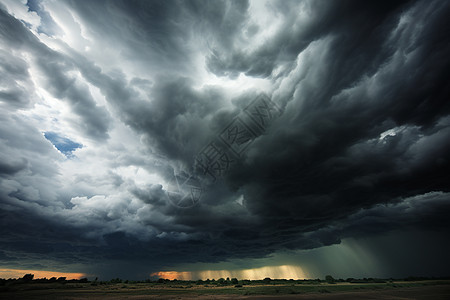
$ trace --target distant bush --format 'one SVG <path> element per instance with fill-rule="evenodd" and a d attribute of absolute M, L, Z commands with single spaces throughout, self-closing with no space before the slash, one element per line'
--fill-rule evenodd
<path fill-rule="evenodd" d="M 116 279 L 112 279 L 111 278 L 110 283 L 122 283 L 122 279 L 118 278 L 114 278 Z"/>
<path fill-rule="evenodd" d="M 325 281 L 330 284 L 334 284 L 335 283 L 335 279 L 330 275 L 328 275 L 325 277 Z"/>
<path fill-rule="evenodd" d="M 59 277 L 57 280 L 57 282 L 62 283 L 66 283 L 66 277 Z"/>
<path fill-rule="evenodd" d="M 33 279 L 34 278 L 34 274 L 27 274 L 23 276 L 22 279 L 23 282 L 31 282 Z"/>

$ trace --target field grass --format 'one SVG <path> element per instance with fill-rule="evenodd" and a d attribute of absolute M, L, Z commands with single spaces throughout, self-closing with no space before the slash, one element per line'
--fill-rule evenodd
<path fill-rule="evenodd" d="M 58 283 L 36 283 L 18 284 L 0 287 L 0 299 L 76 299 L 97 298 L 101 299 L 116 298 L 123 298 L 143 296 L 166 296 L 171 295 L 175 297 L 187 296 L 192 297 L 209 295 L 213 297 L 223 295 L 238 296 L 267 295 L 288 295 L 321 294 L 341 293 L 371 291 L 382 291 L 406 288 L 410 288 L 440 286 L 446 286 L 450 291 L 450 280 L 426 280 L 428 281 L 406 282 L 401 281 L 385 283 L 339 283 L 335 284 L 319 283 L 310 284 L 298 283 L 285 283 L 259 284 L 245 285 L 241 287 L 208 285 L 198 285 L 190 283 L 126 283 L 104 284 L 93 285 L 90 283 L 68 283 L 64 284 Z"/>

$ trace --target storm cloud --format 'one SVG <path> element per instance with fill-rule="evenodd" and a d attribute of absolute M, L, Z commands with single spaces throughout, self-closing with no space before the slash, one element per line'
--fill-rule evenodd
<path fill-rule="evenodd" d="M 444 240 L 449 231 L 450 195 L 450 84 L 449 1 L 266 1 L 0 1 L 0 203 L 0 263 L 5 267 L 81 272 L 108 277 L 146 278 L 151 273 L 189 263 L 212 263 L 240 259 L 260 259 L 279 252 L 320 248 L 341 243 L 343 239 L 375 238 L 391 233 L 431 232 Z M 260 94 L 266 95 L 279 113 L 264 130 L 259 129 L 244 152 L 235 158 L 221 178 L 204 186 L 200 199 L 190 207 L 175 206 L 168 193 L 175 176 L 194 174 L 196 158 L 208 143 L 218 140 L 222 131 L 234 120 L 246 121 L 244 112 Z"/>

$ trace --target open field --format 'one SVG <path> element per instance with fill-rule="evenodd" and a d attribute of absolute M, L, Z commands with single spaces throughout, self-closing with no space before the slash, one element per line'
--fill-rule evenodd
<path fill-rule="evenodd" d="M 377 283 L 363 284 L 348 283 L 328 284 L 324 283 L 310 284 L 274 284 L 244 285 L 243 287 L 163 283 L 133 283 L 129 284 L 123 283 L 114 284 L 94 285 L 90 283 L 65 284 L 55 283 L 31 283 L 0 287 L 0 299 L 65 299 L 69 300 L 86 299 L 224 299 L 362 299 L 450 299 L 450 280 L 430 281 Z"/>

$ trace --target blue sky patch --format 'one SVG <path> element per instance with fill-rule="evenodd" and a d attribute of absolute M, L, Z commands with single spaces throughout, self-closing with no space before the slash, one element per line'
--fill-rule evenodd
<path fill-rule="evenodd" d="M 63 137 L 54 132 L 45 132 L 44 134 L 45 138 L 51 142 L 57 149 L 67 157 L 71 157 L 73 156 L 72 152 L 76 149 L 78 148 L 82 148 L 83 145 L 75 142 L 65 137 Z"/>
<path fill-rule="evenodd" d="M 48 12 L 43 8 L 41 4 L 41 0 L 28 0 L 26 5 L 28 6 L 29 11 L 34 12 L 41 18 L 41 24 L 37 29 L 38 33 L 43 33 L 49 36 L 52 36 L 59 31 L 60 31 L 60 28 L 55 22 Z"/>

